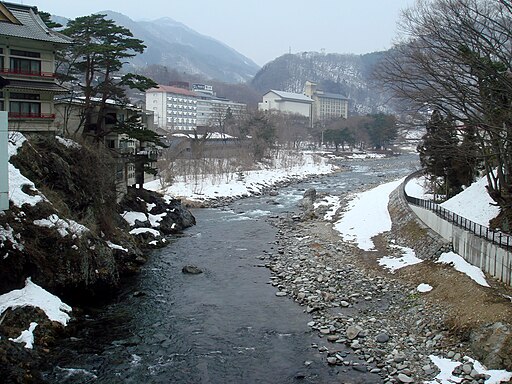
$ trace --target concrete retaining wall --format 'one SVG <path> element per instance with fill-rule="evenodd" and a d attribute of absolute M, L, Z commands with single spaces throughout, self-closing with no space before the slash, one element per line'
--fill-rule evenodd
<path fill-rule="evenodd" d="M 400 243 L 412 248 L 415 252 L 417 257 L 424 260 L 435 258 L 444 252 L 451 250 L 451 243 L 432 230 L 421 221 L 412 210 L 406 200 L 403 191 L 403 186 L 401 185 L 391 193 L 388 205 L 388 210 L 392 220 L 392 234 Z"/>
<path fill-rule="evenodd" d="M 415 206 L 410 206 L 413 211 L 425 224 L 452 244 L 453 250 L 471 264 L 478 267 L 499 280 L 509 285 L 512 285 L 512 252 L 489 242 L 444 220 L 431 211 Z"/>

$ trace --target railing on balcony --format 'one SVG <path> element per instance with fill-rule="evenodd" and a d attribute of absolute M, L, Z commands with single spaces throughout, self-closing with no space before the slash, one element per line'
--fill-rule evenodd
<path fill-rule="evenodd" d="M 13 112 L 9 112 L 8 115 L 9 119 L 55 119 L 55 114 L 45 113 L 25 113 Z"/>
<path fill-rule="evenodd" d="M 37 77 L 50 78 L 52 79 L 56 77 L 56 74 L 52 72 L 33 71 L 17 69 L 4 68 L 0 68 L 0 74 L 3 75 L 9 75 L 24 76 Z"/>

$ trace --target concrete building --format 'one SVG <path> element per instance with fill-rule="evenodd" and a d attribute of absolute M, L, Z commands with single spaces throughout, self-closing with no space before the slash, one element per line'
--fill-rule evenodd
<path fill-rule="evenodd" d="M 264 111 L 269 111 L 274 110 L 287 113 L 293 113 L 308 117 L 311 120 L 311 116 L 313 100 L 311 97 L 301 94 L 294 93 L 275 90 L 271 90 L 263 95 L 263 101 L 258 104 L 258 109 Z"/>
<path fill-rule="evenodd" d="M 174 86 L 158 85 L 158 88 L 152 88 L 146 91 L 146 109 L 153 112 L 155 117 L 155 122 L 159 128 L 169 131 L 187 131 L 194 130 L 197 125 L 197 108 L 198 98 L 196 94 L 190 90 Z"/>
<path fill-rule="evenodd" d="M 215 96 L 202 95 L 198 93 L 199 97 L 197 107 L 197 127 L 219 128 L 222 130 L 223 123 L 228 115 L 235 117 L 243 116 L 246 112 L 246 104 L 242 103 L 237 103 L 224 98 L 215 97 Z"/>
<path fill-rule="evenodd" d="M 335 118 L 347 118 L 348 114 L 348 98 L 340 94 L 328 93 L 318 89 L 316 84 L 307 80 L 305 84 L 304 94 L 313 100 L 312 117 L 312 125 L 319 121 Z"/>
<path fill-rule="evenodd" d="M 40 18 L 37 8 L 24 5 L 0 2 L 0 76 L 4 79 L 5 85 L 0 91 L 0 110 L 8 112 L 8 129 L 26 132 L 43 132 L 54 131 L 53 123 L 55 116 L 53 100 L 55 94 L 68 92 L 56 83 L 55 70 L 55 51 L 72 42 L 70 38 L 49 29 Z"/>

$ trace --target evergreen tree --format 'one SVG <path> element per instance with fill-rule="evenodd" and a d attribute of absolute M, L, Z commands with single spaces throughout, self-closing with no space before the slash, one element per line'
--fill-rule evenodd
<path fill-rule="evenodd" d="M 369 115 L 370 120 L 366 123 L 365 127 L 368 133 L 369 138 L 372 146 L 376 149 L 381 149 L 386 148 L 389 143 L 396 138 L 397 134 L 396 118 L 392 115 L 388 115 L 381 113 Z"/>
<path fill-rule="evenodd" d="M 69 22 L 63 33 L 72 38 L 75 42 L 66 54 L 68 75 L 65 79 L 70 80 L 78 85 L 84 97 L 84 135 L 92 135 L 97 141 L 106 135 L 104 120 L 107 100 L 112 99 L 121 103 L 126 101 L 125 88 L 133 88 L 142 91 L 157 85 L 153 81 L 143 76 L 130 73 L 126 74 L 120 74 L 124 60 L 144 51 L 145 46 L 141 40 L 134 38 L 132 33 L 126 28 L 115 24 L 113 20 L 105 19 L 106 15 L 98 14 L 81 17 Z"/>
<path fill-rule="evenodd" d="M 448 197 L 454 195 L 460 191 L 462 184 L 458 177 L 456 163 L 458 151 L 458 140 L 454 124 L 449 118 L 444 118 L 439 111 L 435 110 L 426 125 L 426 133 L 423 138 L 422 142 L 418 147 L 421 165 L 425 168 L 426 172 L 435 179 L 442 178 L 443 182 L 444 191 L 441 191 Z"/>

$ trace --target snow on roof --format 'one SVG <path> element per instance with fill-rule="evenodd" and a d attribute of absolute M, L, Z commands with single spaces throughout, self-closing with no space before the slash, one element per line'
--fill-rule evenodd
<path fill-rule="evenodd" d="M 313 101 L 311 98 L 305 95 L 301 94 L 282 91 L 274 90 L 270 90 L 267 94 L 271 92 L 276 94 L 280 97 L 287 100 L 291 100 L 301 102 L 305 102 L 312 103 Z"/>

